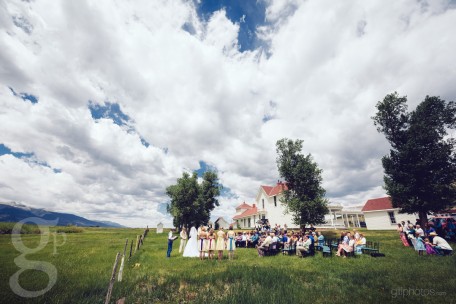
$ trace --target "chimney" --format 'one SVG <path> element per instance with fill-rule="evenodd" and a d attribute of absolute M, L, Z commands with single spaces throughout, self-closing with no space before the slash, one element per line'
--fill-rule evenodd
<path fill-rule="evenodd" d="M 253 208 L 257 207 L 256 206 L 256 204 L 253 204 Z"/>

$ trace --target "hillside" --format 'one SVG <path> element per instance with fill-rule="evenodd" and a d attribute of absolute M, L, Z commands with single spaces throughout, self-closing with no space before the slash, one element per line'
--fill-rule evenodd
<path fill-rule="evenodd" d="M 0 203 L 0 222 L 17 222 L 30 217 L 33 217 L 48 221 L 57 221 L 56 225 L 61 226 L 73 225 L 80 226 L 114 227 L 119 228 L 124 226 L 113 222 L 103 221 L 93 221 L 73 214 L 54 212 L 43 209 L 33 208 L 17 203 Z"/>

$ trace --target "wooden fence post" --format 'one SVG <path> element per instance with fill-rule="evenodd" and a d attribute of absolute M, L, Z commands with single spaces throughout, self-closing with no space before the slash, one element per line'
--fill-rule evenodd
<path fill-rule="evenodd" d="M 121 282 L 122 280 L 123 271 L 125 259 L 126 254 L 126 250 L 128 243 L 128 239 L 126 239 L 126 243 L 125 244 L 122 258 L 120 267 L 118 277 L 118 281 Z"/>
<path fill-rule="evenodd" d="M 140 247 L 139 241 L 139 237 L 141 236 L 137 235 L 136 241 L 135 254 L 138 249 L 139 251 L 139 245 Z"/>
<path fill-rule="evenodd" d="M 109 304 L 112 292 L 113 285 L 114 285 L 117 268 L 120 256 L 120 252 L 118 252 L 116 256 L 116 258 L 113 269 L 109 285 L 106 297 L 105 304 Z"/>
<path fill-rule="evenodd" d="M 131 241 L 130 251 L 129 255 L 129 259 L 130 259 L 132 255 L 133 245 L 133 238 Z"/>

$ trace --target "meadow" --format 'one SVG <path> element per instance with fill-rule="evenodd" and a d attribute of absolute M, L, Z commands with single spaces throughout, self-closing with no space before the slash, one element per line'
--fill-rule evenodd
<path fill-rule="evenodd" d="M 390 231 L 364 231 L 368 240 L 381 242 L 380 249 L 386 256 L 377 259 L 367 255 L 344 259 L 337 257 L 323 258 L 320 253 L 313 257 L 300 258 L 293 256 L 279 255 L 259 258 L 255 249 L 237 248 L 234 260 L 230 261 L 225 256 L 222 262 L 181 257 L 178 252 L 179 240 L 175 242 L 171 258 L 166 259 L 167 233 L 157 234 L 152 229 L 138 252 L 126 263 L 122 282 L 115 282 L 111 302 L 124 297 L 127 303 L 346 303 L 436 303 L 456 303 L 456 257 L 419 256 L 410 248 L 402 246 L 396 232 Z M 26 255 L 27 260 L 48 262 L 55 266 L 57 273 L 56 284 L 43 295 L 33 298 L 25 298 L 14 294 L 9 279 L 20 270 L 15 261 L 21 254 L 11 242 L 20 242 L 9 235 L 0 235 L 0 298 L 2 303 L 104 303 L 116 253 L 123 251 L 126 238 L 131 239 L 142 233 L 144 229 L 124 229 L 84 228 L 76 233 L 52 234 L 60 228 L 53 227 L 48 235 L 49 241 L 42 250 Z M 48 285 L 48 277 L 44 272 L 36 270 L 26 270 L 19 277 L 19 285 L 26 290 L 40 290 Z M 44 235 L 31 233 L 20 235 L 22 243 L 30 248 L 37 247 Z M 338 231 L 324 231 L 326 237 L 334 237 Z"/>

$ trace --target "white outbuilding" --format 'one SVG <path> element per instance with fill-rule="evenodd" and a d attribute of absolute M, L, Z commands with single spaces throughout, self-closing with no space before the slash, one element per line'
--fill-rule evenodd
<path fill-rule="evenodd" d="M 394 208 L 390 197 L 383 197 L 381 198 L 371 199 L 367 201 L 361 211 L 363 212 L 366 223 L 367 229 L 374 230 L 393 230 L 397 228 L 397 224 L 403 221 L 407 222 L 407 220 L 414 224 L 418 216 L 414 214 L 399 213 L 400 208 Z"/>

